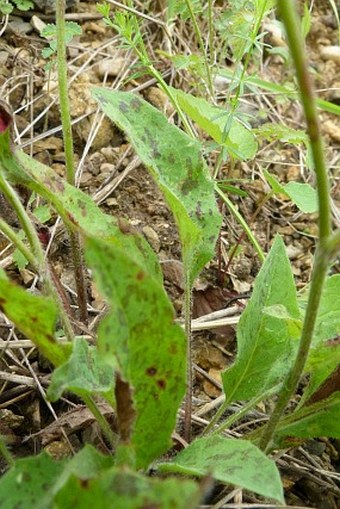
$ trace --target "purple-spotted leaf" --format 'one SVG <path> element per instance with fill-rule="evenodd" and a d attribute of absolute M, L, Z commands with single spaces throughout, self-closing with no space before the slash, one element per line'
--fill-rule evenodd
<path fill-rule="evenodd" d="M 70 478 L 68 482 L 59 492 L 55 498 L 54 509 L 170 509 L 192 509 L 197 508 L 201 497 L 200 487 L 193 480 L 170 479 L 162 480 L 149 478 L 133 472 L 110 469 L 98 478 L 84 482 L 74 476 Z"/>
<path fill-rule="evenodd" d="M 274 462 L 249 441 L 223 438 L 219 436 L 209 436 L 211 437 L 197 439 L 185 449 L 178 454 L 171 462 L 159 464 L 158 468 L 162 471 L 194 476 L 201 476 L 212 475 L 217 481 L 238 486 L 264 496 L 283 502 L 283 491 L 278 470 Z"/>
<path fill-rule="evenodd" d="M 106 362 L 114 362 L 118 372 L 116 387 L 117 408 L 121 437 L 135 448 L 137 468 L 145 467 L 167 450 L 170 445 L 170 437 L 175 425 L 177 411 L 185 391 L 186 365 L 185 361 L 186 341 L 181 327 L 174 323 L 174 310 L 162 286 L 146 272 L 143 266 L 126 256 L 126 252 L 114 243 L 104 242 L 90 237 L 86 243 L 86 257 L 93 270 L 99 290 L 103 293 L 111 307 L 111 312 L 103 319 L 98 332 L 98 347 Z"/>
<path fill-rule="evenodd" d="M 145 266 L 146 270 L 161 283 L 162 275 L 157 257 L 145 239 L 134 230 L 126 220 L 118 219 L 103 213 L 96 205 L 90 197 L 64 180 L 53 170 L 30 157 L 18 149 L 12 151 L 9 140 L 8 130 L 0 136 L 0 166 L 4 169 L 9 180 L 14 183 L 24 185 L 37 193 L 47 200 L 56 210 L 68 226 L 79 231 L 85 235 L 91 235 L 111 240 L 125 250 L 127 255 Z"/>
<path fill-rule="evenodd" d="M 69 354 L 69 345 L 63 345 L 57 342 L 55 336 L 55 325 L 57 317 L 57 308 L 53 301 L 45 297 L 37 296 L 31 294 L 4 278 L 0 278 L 0 309 L 17 327 L 21 331 L 28 337 L 53 364 L 57 366 L 64 362 L 67 358 Z"/>
<path fill-rule="evenodd" d="M 55 507 L 53 503 L 54 486 L 63 470 L 64 462 L 56 462 L 44 452 L 40 456 L 21 459 L 17 460 L 14 465 L 0 480 L 0 505 L 1 509 L 52 509 Z"/>
<path fill-rule="evenodd" d="M 214 195 L 214 185 L 200 152 L 200 144 L 176 127 L 170 124 L 164 115 L 145 101 L 133 93 L 121 92 L 100 88 L 94 88 L 92 92 L 93 96 L 99 103 L 102 109 L 121 129 L 125 131 L 137 153 L 150 172 L 163 193 L 172 211 L 177 222 L 182 245 L 183 259 L 186 269 L 190 276 L 190 283 L 197 276 L 204 266 L 214 256 L 214 249 L 221 223 L 221 217 L 218 211 Z"/>
<path fill-rule="evenodd" d="M 26 458 L 17 460 L 14 465 L 0 480 L 0 509 L 57 509 L 54 500 L 55 496 L 71 478 L 75 478 L 84 486 L 90 479 L 97 478 L 112 466 L 113 461 L 112 457 L 102 455 L 91 446 L 87 445 L 69 461 L 55 461 L 45 453 L 35 457 Z"/>

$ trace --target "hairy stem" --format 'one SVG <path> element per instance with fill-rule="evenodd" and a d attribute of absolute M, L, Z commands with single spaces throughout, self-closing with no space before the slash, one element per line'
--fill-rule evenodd
<path fill-rule="evenodd" d="M 329 243 L 331 232 L 331 221 L 329 191 L 327 172 L 324 156 L 321 133 L 312 83 L 308 71 L 308 66 L 304 49 L 304 44 L 294 3 L 290 0 L 276 0 L 282 20 L 285 26 L 289 45 L 294 63 L 310 141 L 316 176 L 319 207 L 319 242 L 316 252 L 306 312 L 296 359 L 292 368 L 287 376 L 273 412 L 264 430 L 259 444 L 261 449 L 267 452 L 271 446 L 271 441 L 286 407 L 295 392 L 305 366 L 312 340 L 323 287 L 327 274 L 330 261 L 330 254 Z"/>
<path fill-rule="evenodd" d="M 58 306 L 60 316 L 65 333 L 69 341 L 73 340 L 74 336 L 72 327 L 68 316 L 64 308 L 57 290 L 53 283 L 49 267 L 45 260 L 45 256 L 37 233 L 29 217 L 16 192 L 3 176 L 4 171 L 0 171 L 0 189 L 17 214 L 18 219 L 25 234 L 31 249 L 31 255 L 26 256 L 27 254 L 23 253 L 28 260 L 33 262 L 33 266 L 41 276 L 43 287 L 46 294 L 52 297 Z M 22 251 L 23 247 L 21 241 L 13 234 L 11 239 L 14 243 L 16 247 Z M 11 234 L 8 228 L 7 229 L 7 234 Z"/>
<path fill-rule="evenodd" d="M 73 139 L 68 92 L 67 69 L 65 31 L 65 0 L 57 0 L 56 7 L 57 45 L 58 86 L 63 136 L 67 182 L 74 186 L 75 183 L 75 171 L 73 147 Z M 86 326 L 88 317 L 87 310 L 87 297 L 84 273 L 84 264 L 79 233 L 69 230 L 69 236 L 70 240 L 77 293 L 77 298 L 80 316 L 80 319 Z"/>
<path fill-rule="evenodd" d="M 188 444 L 191 440 L 191 425 L 192 403 L 192 388 L 193 384 L 192 367 L 192 344 L 191 346 L 192 339 L 191 322 L 192 300 L 192 291 L 189 271 L 187 268 L 185 276 L 185 285 L 184 308 L 185 331 L 187 339 L 187 379 L 186 388 L 185 405 L 184 428 L 184 437 Z"/>

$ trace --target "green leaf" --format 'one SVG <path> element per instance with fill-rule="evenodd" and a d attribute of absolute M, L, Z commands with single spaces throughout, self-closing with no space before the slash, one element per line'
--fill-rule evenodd
<path fill-rule="evenodd" d="M 98 358 L 98 353 L 95 347 L 90 347 L 84 339 L 78 337 L 73 344 L 73 350 L 69 358 L 65 363 L 54 370 L 48 392 L 48 396 L 51 401 L 55 401 L 60 398 L 64 391 L 69 390 L 80 395 L 83 393 L 97 394 L 104 393 L 113 388 L 114 382 L 114 372 L 113 368 L 104 362 L 103 358 Z"/>
<path fill-rule="evenodd" d="M 308 143 L 308 137 L 305 131 L 299 130 L 294 129 L 284 125 L 270 122 L 272 123 L 266 123 L 255 129 L 256 134 L 260 137 L 265 139 L 270 142 L 278 140 L 287 143 L 295 144 L 295 145 L 303 143 L 306 144 Z"/>
<path fill-rule="evenodd" d="M 158 465 L 160 471 L 171 472 L 194 476 L 204 476 L 211 475 L 220 482 L 233 484 L 256 493 L 279 501 L 284 502 L 282 486 L 279 473 L 274 462 L 249 441 L 223 438 L 219 436 L 209 436 L 211 437 L 197 439 L 185 449 L 178 454 L 171 462 Z"/>
<path fill-rule="evenodd" d="M 50 207 L 46 205 L 43 205 L 36 207 L 33 212 L 34 216 L 42 223 L 45 223 L 51 219 L 51 214 Z"/>
<path fill-rule="evenodd" d="M 313 213 L 318 211 L 318 206 L 317 191 L 308 184 L 306 183 L 292 182 L 288 182 L 284 187 L 285 192 L 302 212 L 307 213 Z"/>
<path fill-rule="evenodd" d="M 63 469 L 64 462 L 56 462 L 45 453 L 38 456 L 17 460 L 14 465 L 0 480 L 0 507 L 3 509 L 53 509 L 53 491 L 54 485 Z"/>
<path fill-rule="evenodd" d="M 65 361 L 68 355 L 68 346 L 57 343 L 55 337 L 55 326 L 57 315 L 57 311 L 56 306 L 52 300 L 48 298 L 33 295 L 15 285 L 11 282 L 0 278 L 0 309 L 16 326 L 20 330 L 28 337 L 53 364 L 58 365 Z"/>
<path fill-rule="evenodd" d="M 101 323 L 98 334 L 98 347 L 105 360 L 116 365 L 121 377 L 128 385 L 135 413 L 133 425 L 128 437 L 136 452 L 137 468 L 148 466 L 150 462 L 166 451 L 170 445 L 170 437 L 175 425 L 177 411 L 185 391 L 185 377 L 186 371 L 185 360 L 186 342 L 184 333 L 180 327 L 174 323 L 174 310 L 162 286 L 145 271 L 144 267 L 128 257 L 125 251 L 113 243 L 104 242 L 90 238 L 86 244 L 86 257 L 94 272 L 94 276 L 99 289 L 107 299 L 111 307 L 111 311 Z"/>
<path fill-rule="evenodd" d="M 340 438 L 340 428 L 339 424 L 340 406 L 340 392 L 335 392 L 329 398 L 307 406 L 302 407 L 281 421 L 277 431 L 275 439 L 276 443 L 283 447 L 288 443 L 284 441 L 284 437 L 290 437 L 309 438 L 326 436 L 332 438 Z"/>
<path fill-rule="evenodd" d="M 14 0 L 14 2 L 19 10 L 26 11 L 33 8 L 34 6 L 32 1 L 28 0 Z"/>
<path fill-rule="evenodd" d="M 164 194 L 178 225 L 182 246 L 184 263 L 187 272 L 190 268 L 190 279 L 191 283 L 214 254 L 214 249 L 221 222 L 214 196 L 214 185 L 201 156 L 199 143 L 191 138 L 174 126 L 169 124 L 163 114 L 143 100 L 132 93 L 113 91 L 95 87 L 92 92 L 93 97 L 99 102 L 103 110 L 119 127 L 125 131 L 139 156 L 143 162 L 149 169 L 156 182 Z"/>
<path fill-rule="evenodd" d="M 213 106 L 204 99 L 192 96 L 174 88 L 170 88 L 183 111 L 193 120 L 219 144 L 225 146 L 229 153 L 237 159 L 244 160 L 253 158 L 256 153 L 258 147 L 254 136 L 250 130 L 244 127 L 242 123 L 235 118 L 231 118 L 229 114 L 221 108 Z"/>
<path fill-rule="evenodd" d="M 308 386 L 303 395 L 303 401 L 308 400 L 312 395 L 335 369 L 340 363 L 340 344 L 337 338 L 340 331 L 340 274 L 331 276 L 327 279 L 323 291 L 318 314 L 316 322 L 312 345 L 306 365 L 305 372 L 310 373 L 310 380 Z M 300 303 L 305 303 L 309 293 L 306 293 Z"/>
<path fill-rule="evenodd" d="M 112 457 L 102 455 L 91 446 L 87 445 L 69 461 L 59 461 L 57 462 L 45 453 L 33 457 L 17 460 L 14 465 L 0 480 L 0 505 L 1 509 L 55 509 L 56 507 L 53 501 L 55 495 L 68 481 L 70 477 L 76 476 L 83 484 L 89 479 L 96 478 L 111 467 L 113 462 Z"/>
<path fill-rule="evenodd" d="M 126 255 L 131 257 L 144 266 L 146 270 L 161 283 L 163 279 L 159 263 L 157 257 L 145 239 L 134 230 L 127 222 L 102 213 L 90 197 L 61 178 L 53 170 L 27 155 L 18 149 L 13 154 L 9 141 L 8 129 L 0 135 L 0 163 L 5 170 L 9 179 L 14 183 L 24 185 L 46 199 L 56 210 L 63 220 L 70 228 L 75 229 L 86 235 L 90 235 L 110 239 L 126 251 Z"/>
<path fill-rule="evenodd" d="M 159 509 L 193 509 L 198 506 L 201 495 L 199 487 L 194 481 L 175 479 L 158 480 L 145 477 L 136 473 L 111 469 L 97 479 L 84 482 L 73 476 L 55 498 L 55 509 Z"/>
<path fill-rule="evenodd" d="M 302 212 L 307 213 L 313 213 L 318 211 L 318 199 L 316 190 L 306 183 L 292 182 L 282 185 L 275 176 L 264 170 L 264 174 L 268 183 L 269 183 L 275 193 L 280 193 L 285 195 L 291 199 L 294 203 Z"/>
<path fill-rule="evenodd" d="M 68 480 L 72 476 L 76 476 L 78 479 L 85 480 L 96 478 L 100 476 L 104 472 L 113 466 L 113 457 L 101 454 L 92 445 L 86 444 L 81 450 L 66 463 L 58 479 L 56 480 L 53 492 L 57 493 Z"/>
<path fill-rule="evenodd" d="M 291 334 L 291 320 L 300 320 L 300 315 L 297 301 L 295 285 L 289 261 L 281 238 L 277 236 L 269 253 L 255 281 L 252 297 L 241 317 L 237 330 L 238 353 L 234 365 L 223 373 L 222 378 L 227 401 L 244 400 L 250 399 L 280 383 L 289 369 L 297 346 Z M 276 316 L 268 315 L 268 307 L 284 305 L 290 318 L 288 321 Z"/>

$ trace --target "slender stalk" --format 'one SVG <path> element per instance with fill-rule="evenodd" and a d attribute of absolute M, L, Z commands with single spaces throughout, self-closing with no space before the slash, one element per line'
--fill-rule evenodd
<path fill-rule="evenodd" d="M 218 434 L 229 428 L 233 424 L 240 419 L 255 407 L 258 403 L 266 398 L 272 392 L 272 388 L 271 390 L 265 392 L 258 395 L 251 400 L 247 403 L 242 406 L 238 411 L 233 414 L 212 431 L 212 435 Z M 210 430 L 213 425 L 217 422 L 219 418 L 225 411 L 229 407 L 230 402 L 225 401 L 220 408 L 218 412 L 219 416 L 218 418 L 214 417 L 205 430 L 204 433 L 205 434 Z"/>
<path fill-rule="evenodd" d="M 58 85 L 63 137 L 65 157 L 66 171 L 67 182 L 74 186 L 75 183 L 75 172 L 72 130 L 68 92 L 67 68 L 65 35 L 65 0 L 57 0 L 56 5 L 57 46 Z M 87 297 L 84 273 L 84 264 L 79 233 L 69 230 L 69 234 L 75 275 L 75 281 L 77 289 L 77 298 L 81 321 L 86 325 L 88 320 L 87 307 Z"/>
<path fill-rule="evenodd" d="M 210 65 L 214 65 L 213 64 L 215 60 L 214 43 L 214 34 L 213 13 L 213 7 L 214 1 L 212 0 L 208 0 L 208 17 L 209 37 L 209 45 L 210 61 Z"/>
<path fill-rule="evenodd" d="M 192 404 L 193 371 L 192 368 L 192 339 L 191 322 L 192 300 L 192 289 L 189 271 L 187 268 L 185 275 L 184 307 L 184 315 L 185 331 L 187 339 L 187 355 L 186 359 L 187 363 L 187 377 L 186 390 L 185 403 L 184 426 L 184 437 L 188 444 L 191 440 L 191 426 Z"/>
<path fill-rule="evenodd" d="M 7 237 L 16 247 L 26 259 L 32 266 L 36 270 L 38 269 L 38 265 L 37 265 L 35 256 L 32 253 L 26 246 L 15 231 L 0 217 L 0 229 L 1 233 Z"/>
<path fill-rule="evenodd" d="M 243 217 L 238 211 L 234 205 L 224 193 L 219 188 L 217 184 L 215 186 L 215 190 L 219 195 L 242 227 L 251 242 L 257 253 L 261 261 L 264 262 L 265 256 L 259 243 L 246 222 Z"/>
<path fill-rule="evenodd" d="M 201 34 L 196 18 L 195 14 L 192 8 L 191 0 L 185 0 L 186 5 L 189 12 L 193 24 L 194 30 L 201 52 L 204 57 L 205 66 L 206 70 L 207 82 L 209 93 L 212 98 L 214 97 L 214 90 L 211 73 L 210 67 L 205 48 L 204 41 Z"/>
<path fill-rule="evenodd" d="M 73 330 L 68 316 L 64 308 L 59 295 L 53 283 L 48 265 L 45 261 L 44 251 L 43 250 L 37 233 L 25 209 L 22 204 L 18 195 L 4 177 L 4 171 L 0 171 L 0 189 L 17 214 L 19 221 L 29 243 L 34 260 L 33 260 L 33 267 L 36 267 L 39 274 L 40 274 L 45 293 L 51 296 L 58 306 L 58 309 L 65 333 L 69 341 L 72 341 L 74 337 Z M 23 247 L 18 243 L 16 237 L 12 236 L 12 240 L 19 249 Z M 28 261 L 33 257 L 29 255 Z"/>
<path fill-rule="evenodd" d="M 331 252 L 329 248 L 331 231 L 331 217 L 330 210 L 329 189 L 326 166 L 324 158 L 321 133 L 314 94 L 307 63 L 303 40 L 294 3 L 290 0 L 277 0 L 279 11 L 286 30 L 289 45 L 294 63 L 307 125 L 307 129 L 311 144 L 311 148 L 316 175 L 319 206 L 319 242 L 316 252 L 306 312 L 299 346 L 295 362 L 284 383 L 273 412 L 263 432 L 259 445 L 261 449 L 267 452 L 270 448 L 272 439 L 285 409 L 296 389 L 305 366 L 314 332 L 316 320 L 324 283 L 328 270 Z"/>
<path fill-rule="evenodd" d="M 82 398 L 89 410 L 91 411 L 103 432 L 105 436 L 109 442 L 113 451 L 117 444 L 117 437 L 110 427 L 110 425 L 105 417 L 101 412 L 98 407 L 94 399 L 90 396 L 83 394 Z"/>

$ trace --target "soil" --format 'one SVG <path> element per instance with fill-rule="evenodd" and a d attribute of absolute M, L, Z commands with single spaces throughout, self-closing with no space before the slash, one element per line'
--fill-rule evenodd
<path fill-rule="evenodd" d="M 180 319 L 182 311 L 183 297 L 182 269 L 179 239 L 174 221 L 160 192 L 147 171 L 136 158 L 123 133 L 101 115 L 90 95 L 90 86 L 103 84 L 127 90 L 138 90 L 147 100 L 170 116 L 172 112 L 163 93 L 145 76 L 125 81 L 134 58 L 119 46 L 115 32 L 104 26 L 93 2 L 80 2 L 69 10 L 70 19 L 79 20 L 83 35 L 74 39 L 68 48 L 71 112 L 74 128 L 75 161 L 79 168 L 79 184 L 82 190 L 90 194 L 106 213 L 129 220 L 145 237 L 158 255 L 163 269 L 165 285 Z M 11 347 L 12 339 L 25 339 L 3 318 L 0 325 L 3 352 L 0 361 L 0 429 L 17 457 L 45 449 L 56 458 L 69 455 L 69 444 L 76 450 L 86 441 L 91 441 L 103 450 L 107 448 L 92 417 L 77 398 L 64 399 L 53 407 L 45 402 L 44 395 L 49 379 L 50 368 L 34 348 L 16 349 Z M 16 13 L 3 21 L 0 45 L 0 84 L 3 96 L 15 112 L 16 144 L 60 174 L 64 174 L 64 156 L 56 91 L 56 71 L 46 71 L 41 52 L 46 45 L 36 28 L 40 23 L 54 21 L 48 8 L 43 12 Z M 282 195 L 264 201 L 269 189 L 263 175 L 264 168 L 277 176 L 282 183 L 293 181 L 314 183 L 312 174 L 305 168 L 301 148 L 281 142 L 263 142 L 255 160 L 239 163 L 226 162 L 221 169 L 221 178 L 240 179 L 239 187 L 247 196 L 230 195 L 264 251 L 268 252 L 275 235 L 279 233 L 285 242 L 298 288 L 303 289 L 309 281 L 317 233 L 317 215 L 303 213 Z M 203 272 L 195 284 L 193 299 L 194 319 L 232 305 L 240 315 L 250 297 L 253 283 L 261 265 L 256 253 L 237 222 L 221 203 L 224 220 L 216 257 Z M 340 465 L 340 441 L 312 440 L 282 455 L 278 463 L 283 476 L 287 505 L 331 509 L 340 506 Z M 307 45 L 315 84 L 319 97 L 340 105 L 340 64 L 338 28 L 329 0 L 314 2 Z M 194 403 L 198 410 L 221 395 L 221 371 L 231 364 L 236 352 L 236 334 L 234 324 L 207 331 L 195 332 L 193 341 L 195 372 Z M 298 130 L 304 123 L 299 103 L 269 93 L 255 94 L 249 92 L 245 98 L 245 108 L 252 113 L 257 127 L 266 122 L 282 122 Z M 336 115 L 322 111 L 320 115 L 330 176 L 334 226 L 340 226 L 340 174 L 339 170 L 340 120 Z M 53 228 L 57 217 L 53 216 L 44 224 L 53 239 L 50 254 L 50 260 L 72 303 L 73 276 L 69 260 L 69 241 L 62 227 Z M 147 22 L 148 45 L 160 71 L 166 74 L 174 85 L 190 92 L 190 81 L 187 74 L 173 71 L 170 62 L 155 52 L 162 45 L 162 35 L 157 25 Z M 260 69 L 253 69 L 263 79 L 286 85 L 294 79 L 292 68 L 279 54 L 266 52 Z M 18 268 L 13 258 L 13 249 L 5 238 L 0 237 L 1 265 L 15 281 L 27 288 L 34 288 L 36 283 L 31 267 Z M 91 284 L 91 296 L 90 333 L 97 326 L 104 304 L 95 287 Z M 266 42 L 276 47 L 282 46 L 282 34 L 272 20 L 266 20 Z M 0 214 L 17 228 L 16 218 L 1 196 Z M 223 488 L 218 486 L 207 503 L 212 504 L 223 497 Z M 262 418 L 266 408 L 259 408 L 253 419 Z M 206 160 L 212 169 L 215 156 L 213 152 Z M 335 262 L 331 272 L 340 273 L 340 264 Z M 33 202 L 28 205 L 27 196 L 21 195 L 29 208 L 37 205 Z M 243 501 L 256 502 L 250 495 Z M 197 432 L 202 428 L 196 420 Z M 213 413 L 203 415 L 207 420 Z M 234 248 L 235 256 L 229 257 Z"/>

